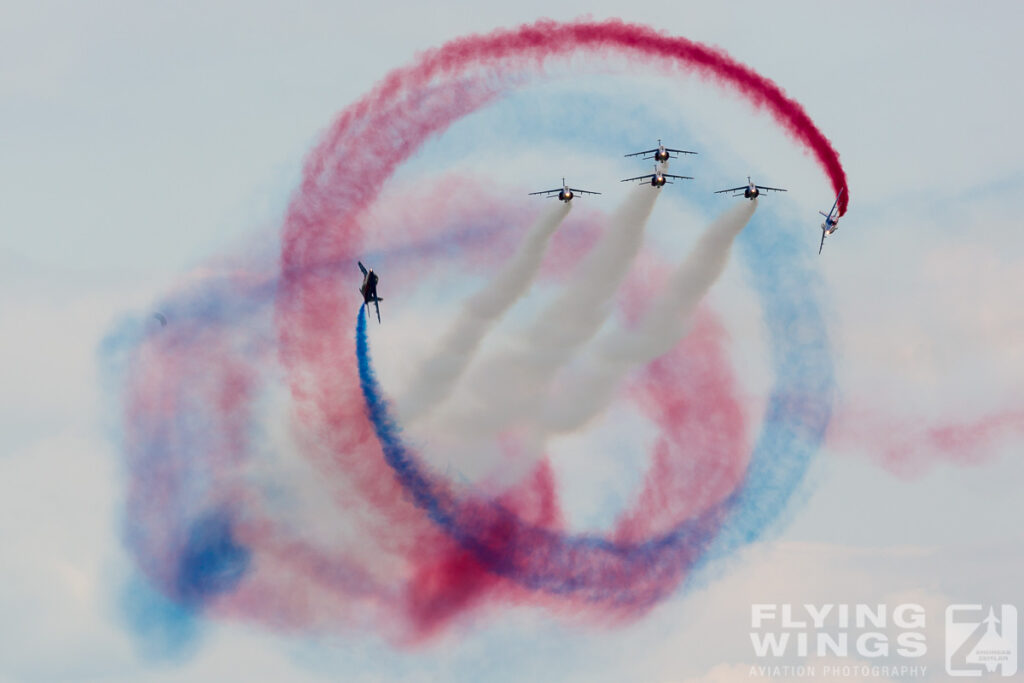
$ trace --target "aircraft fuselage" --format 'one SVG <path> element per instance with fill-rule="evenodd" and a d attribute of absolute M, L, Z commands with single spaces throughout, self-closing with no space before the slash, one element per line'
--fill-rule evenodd
<path fill-rule="evenodd" d="M 378 280 L 379 279 L 376 273 L 371 268 L 366 274 L 362 285 L 360 291 L 364 299 L 364 303 L 372 303 L 377 297 L 377 292 L 376 292 Z"/>
<path fill-rule="evenodd" d="M 838 224 L 840 217 L 837 211 L 838 203 L 846 188 L 841 188 L 832 207 L 828 213 L 819 211 L 819 214 L 823 216 L 825 220 L 821 225 L 822 233 L 823 231 L 821 245 L 823 245 L 825 238 L 835 233 L 838 229 Z M 821 247 L 819 247 L 819 255 L 821 251 Z"/>

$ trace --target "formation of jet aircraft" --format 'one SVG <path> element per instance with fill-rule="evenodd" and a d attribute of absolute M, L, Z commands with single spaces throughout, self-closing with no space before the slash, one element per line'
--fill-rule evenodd
<path fill-rule="evenodd" d="M 626 157 L 638 157 L 655 162 L 652 173 L 624 179 L 620 182 L 638 181 L 642 184 L 648 184 L 659 190 L 666 184 L 673 184 L 671 179 L 680 180 L 694 180 L 691 176 L 675 175 L 666 172 L 668 160 L 683 155 L 696 155 L 696 152 L 666 147 L 659 138 L 657 147 L 624 155 Z M 374 304 L 379 324 L 380 320 L 379 302 L 383 300 L 377 294 L 378 275 L 359 262 L 359 267 L 363 274 L 363 283 L 359 290 L 363 297 L 364 305 Z M 743 197 L 753 201 L 766 192 L 787 192 L 785 188 L 771 187 L 757 184 L 748 176 L 746 185 L 715 191 L 715 194 L 735 193 L 732 197 Z M 588 195 L 600 195 L 600 192 L 570 187 L 563 176 L 561 187 L 528 193 L 555 199 L 569 204 L 576 196 Z M 825 219 L 821 225 L 822 235 L 819 247 L 820 256 L 825 238 L 835 233 L 838 228 L 839 216 L 837 211 L 838 203 L 845 189 L 844 187 L 839 192 L 829 213 L 819 212 Z"/>

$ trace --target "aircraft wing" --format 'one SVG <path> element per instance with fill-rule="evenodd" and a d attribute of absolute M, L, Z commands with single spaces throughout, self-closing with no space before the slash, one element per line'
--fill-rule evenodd
<path fill-rule="evenodd" d="M 647 175 L 630 178 L 624 179 L 619 182 L 626 182 L 638 180 L 645 180 L 654 177 L 654 174 L 647 174 Z"/>
<path fill-rule="evenodd" d="M 644 155 L 652 153 L 658 151 L 656 147 L 655 149 L 648 150 L 640 152 L 632 153 L 624 155 L 626 157 L 631 157 Z"/>
<path fill-rule="evenodd" d="M 357 261 L 359 267 L 361 271 L 364 276 L 367 275 L 367 270 L 363 264 L 361 262 Z"/>
<path fill-rule="evenodd" d="M 819 255 L 822 253 L 823 245 L 826 235 L 826 233 L 824 229 L 822 230 L 822 234 L 821 241 L 819 247 Z"/>
<path fill-rule="evenodd" d="M 379 325 L 381 322 L 379 307 L 379 303 L 380 299 L 375 297 L 375 301 L 374 299 L 376 313 L 378 320 Z"/>
<path fill-rule="evenodd" d="M 574 193 L 585 194 L 598 195 L 602 194 L 600 192 L 590 191 L 580 189 L 576 188 L 569 188 L 570 191 Z"/>
<path fill-rule="evenodd" d="M 714 193 L 724 193 L 737 191 L 742 190 L 746 190 L 747 186 L 745 185 L 743 186 L 717 191 Z"/>
<path fill-rule="evenodd" d="M 665 177 L 671 178 L 682 179 L 695 179 L 692 177 L 686 176 L 676 175 L 665 173 L 661 174 Z"/>
<path fill-rule="evenodd" d="M 673 152 L 679 154 L 689 154 L 696 155 L 697 153 L 692 151 L 680 150 L 678 149 L 666 148 L 666 151 Z"/>
<path fill-rule="evenodd" d="M 779 191 L 786 192 L 787 190 L 786 189 L 770 187 L 766 186 L 756 185 L 754 186 L 761 190 L 772 191 Z"/>
<path fill-rule="evenodd" d="M 556 189 L 527 193 L 530 195 L 537 195 L 555 193 L 560 192 L 563 188 L 554 188 Z"/>

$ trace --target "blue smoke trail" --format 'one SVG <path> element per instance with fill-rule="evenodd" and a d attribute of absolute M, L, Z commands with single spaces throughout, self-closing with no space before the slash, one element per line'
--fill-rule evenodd
<path fill-rule="evenodd" d="M 684 521 L 668 533 L 639 544 L 616 544 L 596 536 L 559 534 L 523 523 L 516 515 L 491 502 L 486 515 L 472 514 L 426 476 L 400 439 L 400 433 L 374 375 L 368 347 L 365 310 L 361 307 L 356 330 L 356 349 L 361 386 L 368 413 L 387 461 L 415 502 L 441 528 L 491 570 L 531 588 L 558 594 L 575 594 L 590 600 L 637 606 L 653 602 L 670 589 L 671 578 L 686 569 L 697 568 L 761 537 L 785 510 L 805 476 L 810 459 L 820 445 L 831 414 L 835 378 L 824 323 L 815 293 L 819 290 L 805 260 L 793 257 L 800 247 L 792 234 L 782 234 L 763 225 L 746 232 L 740 243 L 756 290 L 760 293 L 776 374 L 763 423 L 743 482 L 728 498 L 697 518 Z M 637 590 L 622 583 L 622 576 L 646 576 L 653 581 Z"/>
<path fill-rule="evenodd" d="M 532 589 L 560 595 L 574 595 L 592 602 L 607 602 L 624 607 L 644 607 L 653 604 L 671 590 L 681 571 L 690 566 L 709 543 L 722 515 L 722 508 L 718 507 L 684 523 L 668 534 L 639 544 L 618 544 L 597 536 L 562 534 L 525 523 L 514 513 L 493 502 L 463 504 L 428 478 L 401 440 L 399 428 L 390 413 L 373 371 L 366 332 L 366 311 L 361 306 L 356 327 L 356 352 L 361 386 L 369 419 L 373 425 L 387 462 L 416 503 L 434 522 L 489 570 Z"/>
<path fill-rule="evenodd" d="M 803 481 L 812 457 L 820 447 L 830 420 L 835 396 L 835 376 L 826 327 L 817 294 L 825 290 L 820 276 L 807 260 L 807 241 L 792 230 L 786 230 L 763 220 L 749 226 L 740 236 L 738 244 L 751 284 L 759 294 L 764 323 L 769 333 L 769 343 L 775 376 L 762 424 L 744 480 L 734 496 L 734 505 L 721 532 L 700 562 L 706 564 L 762 537 L 780 520 Z"/>

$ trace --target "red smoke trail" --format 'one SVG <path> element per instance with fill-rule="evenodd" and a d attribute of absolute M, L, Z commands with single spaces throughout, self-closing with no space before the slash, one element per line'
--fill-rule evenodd
<path fill-rule="evenodd" d="M 476 606 L 495 600 L 529 599 L 533 604 L 579 607 L 571 598 L 558 599 L 516 589 L 468 556 L 413 505 L 386 463 L 366 416 L 355 370 L 351 335 L 352 274 L 337 265 L 348 262 L 353 266 L 364 246 L 370 212 L 398 165 L 415 153 L 423 142 L 543 67 L 548 59 L 580 53 L 610 54 L 672 71 L 673 67 L 735 89 L 757 108 L 764 109 L 826 169 L 835 187 L 846 186 L 837 155 L 797 103 L 770 82 L 722 52 L 644 27 L 616 22 L 542 22 L 485 36 L 466 37 L 427 53 L 413 66 L 390 73 L 377 89 L 343 112 L 307 160 L 302 185 L 292 201 L 284 227 L 280 279 L 275 311 L 280 363 L 287 371 L 301 443 L 298 446 L 331 489 L 336 509 L 380 550 L 376 557 L 395 560 L 383 570 L 340 542 L 321 546 L 294 533 L 265 509 L 261 493 L 232 478 L 239 458 L 245 457 L 242 428 L 254 403 L 245 369 L 229 362 L 236 351 L 229 343 L 208 345 L 202 336 L 163 350 L 166 366 L 204 348 L 215 348 L 200 391 L 193 391 L 184 377 L 137 386 L 140 402 L 130 402 L 128 422 L 137 426 L 139 445 L 128 450 L 147 451 L 148 461 L 131 464 L 136 477 L 129 507 L 146 513 L 133 543 L 143 568 L 175 565 L 162 557 L 180 552 L 180 539 L 160 536 L 179 533 L 175 520 L 187 520 L 198 503 L 226 503 L 244 512 L 237 522 L 238 540 L 254 555 L 251 570 L 233 592 L 215 595 L 208 607 L 219 614 L 259 619 L 283 628 L 316 628 L 344 622 L 398 629 L 400 640 L 412 641 L 428 636 Z M 642 537 L 714 505 L 743 468 L 743 429 L 735 399 L 729 398 L 735 384 L 710 318 L 674 353 L 679 365 L 652 366 L 633 397 L 664 409 L 656 413 L 663 435 L 651 472 L 634 508 L 618 524 L 618 534 Z M 545 464 L 502 501 L 516 516 L 553 530 L 561 528 L 552 474 Z M 677 585 L 690 565 L 688 560 L 666 565 L 633 591 L 650 599 L 620 608 L 633 617 Z M 218 407 L 199 425 L 196 444 L 165 442 L 182 429 L 175 417 L 195 418 L 206 406 Z M 209 467 L 216 486 L 197 490 L 176 471 Z M 714 456 L 693 466 L 685 457 L 694 446 L 710 448 Z M 707 477 L 712 489 L 689 498 L 680 497 L 696 493 L 686 473 Z M 731 435 L 721 443 L 711 443 L 706 424 L 717 424 Z M 249 371 L 258 377 L 264 358 L 249 358 Z M 154 461 L 161 477 L 155 487 L 147 467 Z M 216 449 L 207 463 L 204 448 L 210 436 Z M 172 591 L 174 576 L 152 578 Z M 146 498 L 165 485 L 167 500 Z M 156 442 L 173 457 L 150 447 Z M 712 398 L 703 404 L 696 397 L 705 394 Z"/>
<path fill-rule="evenodd" d="M 180 318 L 167 334 L 153 335 L 141 348 L 131 386 L 128 426 L 139 442 L 127 449 L 147 461 L 130 465 L 134 473 L 129 518 L 144 531 L 133 542 L 143 569 L 156 583 L 174 595 L 184 530 L 197 510 L 227 508 L 236 513 L 235 537 L 252 555 L 251 569 L 233 591 L 212 596 L 202 606 L 210 616 L 253 620 L 284 631 L 373 629 L 397 643 L 418 644 L 482 609 L 508 604 L 531 604 L 604 621 L 636 617 L 681 580 L 689 563 L 681 561 L 639 582 L 625 575 L 620 582 L 650 602 L 619 605 L 537 594 L 500 577 L 426 519 L 402 494 L 391 494 L 393 475 L 384 463 L 375 440 L 358 443 L 360 422 L 329 425 L 342 433 L 304 432 L 296 448 L 324 475 L 320 482 L 334 493 L 334 504 L 322 511 L 333 524 L 358 526 L 356 547 L 337 540 L 312 539 L 275 512 L 274 500 L 248 479 L 247 460 L 259 459 L 246 446 L 247 437 L 261 433 L 246 422 L 261 424 L 259 385 L 272 377 L 263 348 L 248 357 L 236 336 L 250 330 L 225 324 L 193 325 Z M 700 512 L 717 500 L 717 492 L 698 495 L 691 476 L 720 482 L 731 467 L 719 460 L 744 456 L 731 445 L 744 430 L 728 427 L 736 413 L 733 378 L 720 345 L 722 334 L 711 316 L 703 316 L 688 340 L 671 355 L 675 362 L 649 368 L 632 397 L 644 406 L 663 405 L 670 409 L 655 416 L 673 456 L 657 462 L 625 523 L 631 536 L 642 537 L 652 530 L 641 518 L 648 513 L 658 528 Z M 563 530 L 554 477 L 544 461 L 535 472 L 497 501 L 525 522 L 556 532 Z M 705 458 L 695 458 L 689 447 L 711 446 L 710 425 L 725 425 L 731 434 Z M 316 440 L 325 434 L 331 447 L 344 438 L 360 446 L 351 454 L 324 450 Z M 496 523 L 492 541 L 500 549 L 507 541 Z M 473 253 L 467 253 L 462 263 L 486 263 Z M 244 291 L 224 293 L 231 300 L 247 298 Z M 489 244 L 476 244 L 471 251 L 489 252 Z M 160 377 L 149 376 L 146 369 L 159 369 Z"/>
<path fill-rule="evenodd" d="M 726 498 L 739 484 L 745 472 L 750 446 L 747 442 L 746 428 L 728 358 L 724 350 L 725 330 L 707 310 L 701 310 L 695 317 L 693 329 L 679 346 L 650 364 L 632 392 L 640 406 L 662 430 L 651 457 L 652 461 L 636 505 L 620 518 L 615 535 L 617 541 L 635 541 L 666 532 L 681 519 L 695 518 Z"/>
<path fill-rule="evenodd" d="M 288 370 L 299 421 L 330 453 L 329 470 L 344 475 L 381 514 L 381 524 L 409 523 L 420 518 L 381 459 L 380 449 L 364 415 L 351 358 L 345 301 L 350 277 L 307 275 L 318 262 L 356 260 L 363 242 L 365 213 L 399 163 L 411 156 L 426 139 L 443 131 L 457 119 L 487 103 L 552 58 L 583 52 L 618 56 L 663 68 L 684 70 L 736 90 L 757 108 L 766 110 L 795 139 L 813 153 L 838 189 L 847 185 L 836 152 L 796 101 L 787 98 L 778 86 L 716 49 L 620 21 L 563 23 L 541 21 L 534 24 L 456 40 L 424 54 L 415 65 L 391 72 L 373 91 L 343 112 L 310 156 L 300 190 L 293 199 L 284 228 L 282 256 L 282 286 L 276 306 L 283 364 Z M 839 210 L 844 213 L 849 194 L 847 190 Z"/>
<path fill-rule="evenodd" d="M 415 65 L 391 72 L 373 91 L 343 112 L 307 161 L 302 185 L 291 204 L 284 228 L 282 266 L 285 277 L 278 309 L 284 357 L 313 351 L 303 339 L 302 329 L 341 333 L 343 328 L 333 325 L 327 331 L 319 325 L 325 315 L 340 314 L 336 297 L 316 295 L 317 282 L 306 288 L 298 279 L 312 264 L 358 253 L 363 235 L 359 216 L 376 197 L 399 163 L 413 154 L 427 138 L 442 131 L 454 121 L 495 98 L 525 69 L 540 67 L 547 59 L 580 51 L 619 55 L 663 66 L 674 66 L 736 89 L 756 107 L 767 110 L 792 137 L 812 152 L 829 176 L 836 192 L 847 184 L 837 153 L 798 103 L 787 97 L 777 85 L 717 49 L 621 21 L 562 23 L 544 20 L 514 29 L 457 39 L 438 49 L 426 52 Z M 850 194 L 849 187 L 840 199 L 839 214 L 845 214 Z M 485 72 L 476 80 L 472 78 L 475 68 Z M 439 85 L 438 79 L 451 79 Z"/>
<path fill-rule="evenodd" d="M 210 616 L 253 620 L 283 631 L 374 629 L 396 643 L 419 644 L 482 609 L 511 604 L 530 604 L 605 621 L 635 617 L 648 607 L 601 605 L 533 593 L 493 573 L 430 522 L 400 493 L 393 493 L 393 473 L 385 465 L 375 438 L 361 442 L 362 417 L 330 423 L 326 430 L 301 431 L 297 454 L 314 464 L 335 503 L 323 512 L 340 525 L 359 525 L 358 539 L 375 548 L 371 553 L 338 541 L 308 538 L 301 527 L 290 527 L 288 515 L 278 515 L 264 490 L 247 479 L 247 460 L 257 460 L 246 441 L 266 419 L 260 412 L 259 385 L 275 375 L 265 347 L 251 344 L 252 329 L 266 325 L 267 308 L 260 308 L 259 324 L 239 325 L 180 317 L 166 331 L 149 337 L 137 353 L 126 422 L 140 443 L 127 449 L 149 460 L 136 466 L 128 516 L 144 530 L 132 543 L 148 576 L 173 595 L 186 523 L 197 510 L 225 508 L 238 512 L 234 538 L 252 553 L 251 569 L 233 591 L 213 596 L 203 606 Z M 707 445 L 706 426 L 730 419 L 729 394 L 735 385 L 720 345 L 720 331 L 709 316 L 664 369 L 650 368 L 631 397 L 644 405 L 671 405 L 673 416 L 689 415 L 671 425 L 670 413 L 656 420 L 673 449 L 638 497 L 633 515 L 653 514 L 655 525 L 667 526 L 713 502 L 714 496 L 678 498 L 688 474 L 712 479 L 737 452 L 723 447 L 693 465 L 686 444 Z M 532 475 L 498 501 L 524 521 L 555 531 L 562 530 L 555 480 L 544 462 Z M 390 233 L 402 226 L 417 245 L 421 231 L 431 240 L 479 220 L 479 207 L 445 204 L 439 214 L 424 210 L 410 226 L 402 215 L 378 216 L 373 224 Z M 686 572 L 682 561 L 674 571 L 655 575 L 638 587 L 652 600 L 678 584 Z M 483 270 L 493 257 L 494 241 L 467 243 L 458 263 Z M 222 293 L 226 302 L 248 301 L 247 285 L 263 293 L 266 277 L 249 277 Z M 487 203 L 503 224 L 513 227 L 524 224 L 520 208 Z M 570 240 L 555 254 L 557 266 L 576 259 L 582 243 Z M 299 425 L 318 424 L 321 415 L 298 412 Z M 348 366 L 343 343 L 336 343 L 338 367 Z M 330 450 L 344 440 L 357 446 L 349 453 Z M 653 270 L 666 269 L 652 253 L 646 257 Z M 649 531 L 640 522 L 630 530 L 637 538 Z M 586 220 L 579 226 L 597 232 Z M 722 373 L 708 384 L 709 374 Z M 311 404 L 297 403 L 300 412 Z"/>
<path fill-rule="evenodd" d="M 902 419 L 890 414 L 882 415 L 874 411 L 849 407 L 838 410 L 839 417 L 829 427 L 827 444 L 835 447 L 863 452 L 891 472 L 905 478 L 921 476 L 941 462 L 958 465 L 980 465 L 995 456 L 997 445 L 1012 435 L 1024 435 L 1024 410 L 1006 411 L 971 419 L 960 419 L 937 422 L 907 417 Z"/>
<path fill-rule="evenodd" d="M 724 51 L 680 37 L 667 35 L 645 26 L 620 21 L 561 23 L 542 19 L 534 24 L 459 38 L 439 48 L 425 52 L 416 64 L 390 72 L 369 94 L 343 112 L 308 160 L 302 188 L 293 205 L 286 227 L 286 236 L 297 238 L 297 233 L 319 222 L 314 212 L 324 210 L 319 200 L 340 191 L 351 192 L 349 209 L 359 209 L 374 197 L 379 181 L 389 176 L 388 169 L 416 150 L 426 136 L 442 130 L 459 116 L 499 95 L 503 85 L 515 79 L 518 71 L 541 66 L 546 59 L 582 51 L 620 55 L 664 66 L 674 66 L 735 89 L 757 108 L 766 110 L 797 141 L 810 150 L 831 180 L 835 192 L 847 188 L 839 203 L 840 216 L 846 213 L 850 193 L 838 154 L 797 101 L 787 97 L 778 85 L 728 56 Z M 486 71 L 486 80 L 461 80 L 430 92 L 434 78 L 461 78 L 476 67 Z M 323 185 L 335 172 L 359 181 L 358 174 L 372 174 L 369 182 L 358 182 L 343 189 Z M 396 104 L 405 109 L 412 105 L 423 106 L 415 94 L 426 92 L 425 100 L 436 99 L 430 111 L 410 117 L 407 111 L 395 111 Z M 422 125 L 404 128 L 400 125 L 414 117 Z M 445 99 L 451 108 L 447 118 L 443 112 Z"/>

